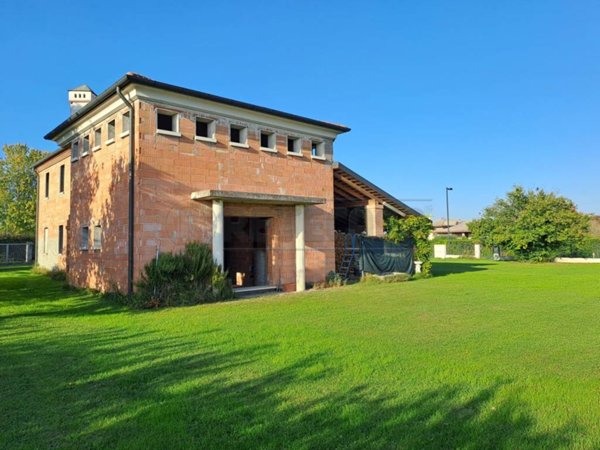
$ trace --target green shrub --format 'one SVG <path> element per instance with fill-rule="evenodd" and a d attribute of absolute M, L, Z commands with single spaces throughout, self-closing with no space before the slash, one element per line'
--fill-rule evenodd
<path fill-rule="evenodd" d="M 140 280 L 137 285 L 137 291 L 131 300 L 132 306 L 147 308 L 190 305 L 211 302 L 233 298 L 233 290 L 226 274 L 221 272 L 220 267 L 214 263 L 211 250 L 204 244 L 193 242 L 187 244 L 184 251 L 176 254 L 168 252 L 160 254 L 145 266 Z"/>
<path fill-rule="evenodd" d="M 327 275 L 324 281 L 314 283 L 312 286 L 313 289 L 323 289 L 333 287 L 339 287 L 345 284 L 344 280 L 340 274 L 333 271 L 330 271 Z"/>
<path fill-rule="evenodd" d="M 398 243 L 411 238 L 414 242 L 414 254 L 415 260 L 422 262 L 422 276 L 426 277 L 431 275 L 431 269 L 432 265 L 430 261 L 433 248 L 428 239 L 432 227 L 432 223 L 427 217 L 421 216 L 409 216 L 405 218 L 397 218 L 393 216 L 387 220 L 387 233 L 386 238 L 393 242 Z"/>
<path fill-rule="evenodd" d="M 470 257 L 474 256 L 474 241 L 464 238 L 459 238 L 450 240 L 447 245 L 447 254 L 454 255 L 458 255 L 466 257 Z"/>
<path fill-rule="evenodd" d="M 579 245 L 576 245 L 565 247 L 559 256 L 571 257 L 594 258 L 600 258 L 600 238 L 588 237 Z"/>
<path fill-rule="evenodd" d="M 333 271 L 330 271 L 327 275 L 325 280 L 327 285 L 330 287 L 338 287 L 343 285 L 344 281 L 341 275 L 340 274 Z"/>

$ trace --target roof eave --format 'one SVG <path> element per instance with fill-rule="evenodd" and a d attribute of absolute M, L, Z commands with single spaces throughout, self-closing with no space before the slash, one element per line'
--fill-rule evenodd
<path fill-rule="evenodd" d="M 333 165 L 334 170 L 339 168 L 341 170 L 347 173 L 351 176 L 359 180 L 363 183 L 367 185 L 373 190 L 379 193 L 383 197 L 387 197 L 388 199 L 402 207 L 398 209 L 405 210 L 409 214 L 417 216 L 424 216 L 420 213 L 407 205 L 403 202 L 398 199 L 385 191 L 355 172 L 350 169 L 346 166 L 341 163 L 336 161 Z"/>
<path fill-rule="evenodd" d="M 334 124 L 292 114 L 277 110 L 214 95 L 157 81 L 145 77 L 134 73 L 127 73 L 99 95 L 44 136 L 48 140 L 53 140 L 62 132 L 86 114 L 114 95 L 117 87 L 123 88 L 129 84 L 134 83 L 145 86 L 153 87 L 202 99 L 254 111 L 316 126 L 336 131 L 339 134 L 350 132 L 350 128 L 342 125 Z"/>

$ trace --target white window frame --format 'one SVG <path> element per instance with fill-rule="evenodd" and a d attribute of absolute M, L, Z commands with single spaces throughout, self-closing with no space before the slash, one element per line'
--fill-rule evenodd
<path fill-rule="evenodd" d="M 59 166 L 59 194 L 64 194 L 65 190 L 66 178 L 66 168 L 65 164 L 63 164 Z"/>
<path fill-rule="evenodd" d="M 294 136 L 287 136 L 286 145 L 287 150 L 287 154 L 290 155 L 294 156 L 301 157 L 303 156 L 302 149 L 302 139 L 298 137 Z M 289 140 L 293 140 L 294 144 L 294 151 L 292 152 L 289 151 Z"/>
<path fill-rule="evenodd" d="M 131 126 L 131 118 L 130 111 L 127 111 L 121 115 L 121 132 L 120 137 L 123 138 L 129 135 L 130 134 Z M 129 124 L 128 125 L 128 127 L 125 131 L 125 123 Z"/>
<path fill-rule="evenodd" d="M 248 127 L 243 125 L 230 124 L 229 136 L 229 141 L 231 146 L 243 148 L 249 148 L 248 139 Z M 236 142 L 231 140 L 231 129 L 238 129 L 240 132 L 240 142 Z"/>
<path fill-rule="evenodd" d="M 277 148 L 276 144 L 277 136 L 275 132 L 268 130 L 260 130 L 259 137 L 259 141 L 260 149 L 266 152 L 277 153 Z M 263 134 L 267 136 L 268 143 L 268 147 L 262 147 L 262 140 Z"/>
<path fill-rule="evenodd" d="M 196 127 L 198 122 L 207 124 L 208 136 L 206 137 L 195 134 L 195 140 L 208 142 L 215 143 L 217 142 L 216 137 L 216 120 L 202 117 L 197 117 L 195 123 Z M 195 131 L 196 134 L 197 127 Z"/>
<path fill-rule="evenodd" d="M 71 146 L 71 161 L 74 162 L 78 160 L 79 160 L 80 155 L 79 154 L 80 147 L 79 149 L 79 137 L 78 137 L 72 141 Z"/>
<path fill-rule="evenodd" d="M 101 148 L 102 142 L 102 127 L 98 127 L 94 129 L 94 146 L 91 151 L 97 151 Z"/>
<path fill-rule="evenodd" d="M 93 226 L 92 241 L 92 249 L 96 251 L 98 251 L 102 249 L 102 228 L 101 224 L 96 224 Z M 99 243 L 99 245 L 97 245 L 97 240 Z M 98 230 L 98 235 L 97 233 Z"/>
<path fill-rule="evenodd" d="M 45 199 L 49 199 L 50 193 L 50 171 L 47 171 L 45 174 L 44 181 L 45 179 L 44 188 L 44 197 Z"/>
<path fill-rule="evenodd" d="M 116 121 L 117 120 L 113 119 L 107 122 L 107 138 L 106 145 L 109 145 L 114 143 L 115 142 L 116 130 Z M 111 129 L 112 128 L 113 135 L 111 138 Z"/>
<path fill-rule="evenodd" d="M 60 256 L 64 253 L 64 231 L 65 227 L 63 225 L 59 225 L 57 229 L 57 252 Z"/>
<path fill-rule="evenodd" d="M 176 112 L 160 109 L 156 109 L 156 133 L 169 136 L 181 137 L 179 122 L 180 120 L 180 114 Z M 172 121 L 172 130 L 164 130 L 158 128 L 158 114 L 170 116 Z"/>
<path fill-rule="evenodd" d="M 87 135 L 84 135 L 81 142 L 82 148 L 81 157 L 83 157 L 89 155 L 90 151 L 91 144 L 90 141 L 90 134 L 85 134 Z M 87 149 L 86 146 L 86 141 L 87 143 Z"/>
<path fill-rule="evenodd" d="M 325 154 L 325 141 L 313 140 L 311 142 L 311 155 L 312 159 L 320 160 L 324 160 L 326 159 Z M 317 148 L 316 149 L 316 153 L 313 153 L 313 147 Z"/>

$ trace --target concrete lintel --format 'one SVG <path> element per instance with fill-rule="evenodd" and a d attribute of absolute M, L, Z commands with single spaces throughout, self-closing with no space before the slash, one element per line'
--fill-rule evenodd
<path fill-rule="evenodd" d="M 205 190 L 192 192 L 191 199 L 201 201 L 218 200 L 226 202 L 252 203 L 259 204 L 292 205 L 312 205 L 323 204 L 327 201 L 323 198 L 287 195 L 260 193 L 244 192 L 215 190 Z"/>

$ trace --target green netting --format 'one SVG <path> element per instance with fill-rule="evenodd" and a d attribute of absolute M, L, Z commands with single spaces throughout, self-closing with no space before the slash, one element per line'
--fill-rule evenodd
<path fill-rule="evenodd" d="M 414 274 L 414 241 L 408 240 L 397 244 L 381 238 L 369 237 L 360 237 L 360 248 L 359 267 L 362 272 L 370 273 L 378 275 L 395 272 Z"/>

